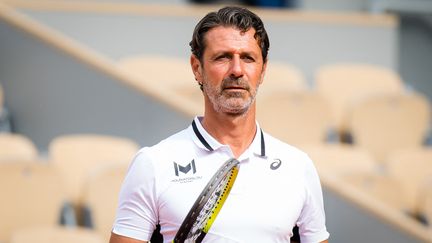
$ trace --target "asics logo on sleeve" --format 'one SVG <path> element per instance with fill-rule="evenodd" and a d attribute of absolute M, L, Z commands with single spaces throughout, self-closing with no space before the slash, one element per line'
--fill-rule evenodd
<path fill-rule="evenodd" d="M 274 159 L 272 163 L 271 162 L 270 167 L 272 170 L 276 170 L 281 166 L 282 162 L 280 159 Z"/>

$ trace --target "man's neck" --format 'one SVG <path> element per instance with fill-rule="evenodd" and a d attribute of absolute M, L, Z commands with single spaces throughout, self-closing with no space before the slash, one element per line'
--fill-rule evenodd
<path fill-rule="evenodd" d="M 253 107 L 245 114 L 237 116 L 230 115 L 226 114 L 214 113 L 206 113 L 202 121 L 201 120 L 202 125 L 210 135 L 212 135 L 216 140 L 222 144 L 229 145 L 235 157 L 238 158 L 250 145 L 255 137 L 256 131 L 255 111 Z"/>

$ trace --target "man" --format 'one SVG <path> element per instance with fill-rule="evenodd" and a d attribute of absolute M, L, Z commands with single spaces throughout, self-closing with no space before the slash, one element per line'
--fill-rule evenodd
<path fill-rule="evenodd" d="M 188 128 L 162 141 L 157 145 L 140 150 L 130 167 L 121 191 L 117 217 L 114 225 L 110 243 L 134 243 L 147 242 L 156 226 L 160 224 L 165 242 L 171 242 L 192 205 L 204 187 L 219 167 L 230 158 L 237 158 L 240 162 L 240 171 L 229 196 L 203 242 L 290 242 L 293 227 L 298 226 L 301 243 L 327 242 L 329 234 L 326 230 L 321 188 L 318 176 L 310 159 L 302 152 L 282 142 L 263 132 L 255 120 L 255 98 L 259 87 L 263 80 L 266 67 L 269 42 L 263 23 L 258 16 L 246 9 L 237 7 L 225 7 L 216 12 L 209 13 L 196 25 L 191 43 L 192 53 L 190 61 L 195 78 L 202 90 L 205 102 L 204 117 L 196 117 Z"/>

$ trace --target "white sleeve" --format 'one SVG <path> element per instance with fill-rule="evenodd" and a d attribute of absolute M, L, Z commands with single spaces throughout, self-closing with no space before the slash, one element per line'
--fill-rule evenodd
<path fill-rule="evenodd" d="M 149 241 L 158 221 L 158 216 L 156 202 L 156 195 L 154 166 L 150 158 L 145 153 L 145 148 L 136 155 L 129 168 L 121 189 L 119 196 L 119 202 L 116 217 L 113 228 L 113 233 L 120 235 L 143 241 Z"/>
<path fill-rule="evenodd" d="M 299 219 L 297 223 L 299 230 L 300 239 L 302 243 L 315 243 L 323 241 L 329 238 L 329 234 L 325 225 L 325 215 L 323 201 L 322 191 L 320 182 L 319 177 L 315 168 L 311 160 L 309 159 L 305 169 L 306 200 L 304 205 Z"/>

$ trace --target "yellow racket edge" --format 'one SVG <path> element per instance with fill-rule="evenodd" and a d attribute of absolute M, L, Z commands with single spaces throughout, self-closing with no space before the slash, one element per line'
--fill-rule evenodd
<path fill-rule="evenodd" d="M 236 178 L 239 171 L 239 167 L 235 165 L 230 173 L 226 188 L 220 197 L 212 210 L 212 212 L 208 217 L 207 222 L 203 228 L 203 232 L 208 233 L 212 225 L 217 217 L 230 192 L 230 191 L 234 184 Z"/>

